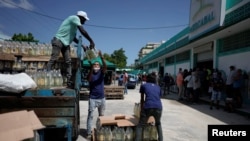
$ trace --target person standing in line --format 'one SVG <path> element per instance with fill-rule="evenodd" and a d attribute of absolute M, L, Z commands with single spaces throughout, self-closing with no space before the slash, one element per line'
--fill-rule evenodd
<path fill-rule="evenodd" d="M 170 77 L 168 73 L 165 73 L 165 75 L 163 79 L 164 85 L 164 94 L 162 95 L 166 96 L 164 95 L 170 94 Z M 166 93 L 167 90 L 167 94 Z"/>
<path fill-rule="evenodd" d="M 128 80 L 128 78 L 129 80 L 128 75 L 126 70 L 123 70 L 123 82 L 124 90 L 124 94 L 128 94 L 127 90 L 127 86 Z"/>
<path fill-rule="evenodd" d="M 221 95 L 224 83 L 224 80 L 223 80 L 221 72 L 214 72 L 213 75 L 213 79 L 211 80 L 212 82 L 211 81 L 212 89 L 213 89 L 212 92 L 211 100 L 210 104 L 210 108 L 212 111 L 214 103 L 216 100 L 216 108 L 219 109 L 219 103 L 221 99 Z"/>
<path fill-rule="evenodd" d="M 91 66 L 90 72 L 88 74 L 87 78 L 89 82 L 89 88 L 90 90 L 89 95 L 88 108 L 87 127 L 87 138 L 91 138 L 91 134 L 93 117 L 93 113 L 96 107 L 98 110 L 99 116 L 104 116 L 104 114 L 106 103 L 104 91 L 104 76 L 106 72 L 107 68 L 106 63 L 103 56 L 102 55 L 101 51 L 99 51 L 99 55 L 101 58 L 102 64 L 102 68 L 99 61 L 96 61 L 92 64 L 90 60 L 89 62 Z"/>
<path fill-rule="evenodd" d="M 244 81 L 242 71 L 241 69 L 237 69 L 236 74 L 234 78 L 233 85 L 234 99 L 236 103 L 236 108 L 241 108 L 242 106 L 243 101 L 241 91 L 242 86 L 243 88 Z"/>
<path fill-rule="evenodd" d="M 179 68 L 179 71 L 176 77 L 176 82 L 178 89 L 178 100 L 183 100 L 183 86 L 184 88 L 183 84 L 184 80 L 183 75 L 182 68 Z"/>
<path fill-rule="evenodd" d="M 161 123 L 162 109 L 161 94 L 161 90 L 160 86 L 156 84 L 156 76 L 152 73 L 151 73 L 147 75 L 147 79 L 145 84 L 142 84 L 140 88 L 141 98 L 140 100 L 141 110 L 139 122 L 136 128 L 136 137 L 135 141 L 142 141 L 142 133 L 143 127 L 145 127 L 150 116 L 153 116 L 155 120 L 155 124 L 158 134 L 158 141 L 163 141 L 163 136 Z"/>
<path fill-rule="evenodd" d="M 200 82 L 199 70 L 196 69 L 193 76 L 193 89 L 194 97 L 193 101 L 194 103 L 198 103 L 199 102 L 200 92 L 201 83 Z"/>
<path fill-rule="evenodd" d="M 57 32 L 53 38 L 51 42 L 52 44 L 52 52 L 50 60 L 48 62 L 47 67 L 47 71 L 51 71 L 52 67 L 58 59 L 61 51 L 64 60 L 66 69 L 67 85 L 68 89 L 73 87 L 73 83 L 71 79 L 72 74 L 72 70 L 70 52 L 70 45 L 73 41 L 78 44 L 79 40 L 76 38 L 77 28 L 83 36 L 90 42 L 90 48 L 94 48 L 95 47 L 95 43 L 94 42 L 87 32 L 82 26 L 85 22 L 85 21 L 89 19 L 86 12 L 82 11 L 78 11 L 76 15 L 72 15 L 65 19 L 62 23 Z M 82 45 L 84 51 L 86 51 L 86 47 Z"/>
<path fill-rule="evenodd" d="M 193 78 L 192 80 L 194 73 L 194 72 L 189 71 L 187 75 L 184 80 L 184 81 L 186 84 L 186 90 L 187 88 L 186 93 L 188 103 L 189 102 L 193 102 L 193 97 L 194 99 L 193 92 Z"/>
<path fill-rule="evenodd" d="M 234 92 L 233 85 L 234 79 L 236 75 L 236 71 L 234 66 L 231 66 L 229 67 L 230 71 L 228 75 L 227 74 L 226 83 L 226 95 L 229 97 L 234 95 L 233 90 Z"/>
<path fill-rule="evenodd" d="M 183 74 L 183 94 L 186 99 L 187 97 L 187 83 L 184 82 L 186 81 L 184 81 L 186 77 L 188 74 L 188 70 L 186 69 L 184 69 Z"/>

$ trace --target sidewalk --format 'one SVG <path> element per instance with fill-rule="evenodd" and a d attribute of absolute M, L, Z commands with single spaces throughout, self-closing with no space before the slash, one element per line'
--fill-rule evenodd
<path fill-rule="evenodd" d="M 245 116 L 249 118 L 250 118 L 250 105 L 248 104 L 243 104 L 241 108 L 237 108 L 235 109 L 235 113 Z M 166 98 L 178 100 L 178 96 L 176 88 L 171 88 L 170 90 L 170 94 L 163 97 L 164 98 Z M 210 100 L 209 96 L 202 96 L 201 95 L 200 100 L 205 103 L 210 104 Z M 221 101 L 219 105 L 220 105 L 220 107 L 224 108 L 225 106 L 225 102 L 223 101 Z"/>
<path fill-rule="evenodd" d="M 235 113 L 242 114 L 240 115 L 246 116 L 250 118 L 250 105 L 248 104 L 243 104 L 241 108 L 237 108 L 235 109 Z M 209 96 L 204 96 L 200 97 L 200 99 L 201 100 L 206 103 L 210 104 L 210 100 Z M 225 102 L 223 101 L 221 101 L 219 105 L 224 108 L 225 106 Z"/>

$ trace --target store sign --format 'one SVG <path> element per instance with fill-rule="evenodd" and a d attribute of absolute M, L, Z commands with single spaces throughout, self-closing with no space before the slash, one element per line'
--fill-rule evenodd
<path fill-rule="evenodd" d="M 222 22 L 221 17 L 223 17 L 222 14 L 224 14 L 225 8 L 224 9 L 225 4 L 225 0 L 193 0 L 191 1 L 190 14 L 190 24 L 189 22 L 190 31 L 189 38 L 192 39 L 196 38 L 220 26 Z"/>

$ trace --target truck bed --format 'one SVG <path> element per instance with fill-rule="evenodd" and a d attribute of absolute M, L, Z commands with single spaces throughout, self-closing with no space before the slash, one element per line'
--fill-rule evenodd
<path fill-rule="evenodd" d="M 79 131 L 79 127 L 80 123 L 79 118 L 79 97 L 74 89 L 69 89 L 61 87 L 61 88 L 40 89 L 38 90 L 28 90 L 21 93 L 16 93 L 0 92 L 0 114 L 13 111 L 24 110 L 34 110 L 34 111 L 40 120 L 43 125 L 48 129 L 53 129 L 60 128 L 69 129 L 64 132 L 70 131 L 71 134 L 65 134 L 73 138 L 77 138 Z"/>

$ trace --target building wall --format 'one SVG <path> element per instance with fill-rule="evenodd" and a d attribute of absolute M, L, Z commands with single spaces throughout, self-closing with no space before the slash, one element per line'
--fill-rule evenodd
<path fill-rule="evenodd" d="M 249 61 L 245 61 L 246 58 L 250 59 L 250 52 L 245 52 L 241 53 L 237 53 L 225 56 L 219 57 L 218 60 L 218 66 L 219 70 L 225 71 L 226 73 L 226 75 L 228 75 L 229 67 L 230 66 L 232 65 L 236 67 L 236 69 L 239 68 L 243 70 L 244 71 L 249 71 L 250 69 Z"/>
<path fill-rule="evenodd" d="M 191 39 L 185 38 L 184 37 L 188 36 L 191 32 L 188 28 L 182 31 L 162 45 L 157 49 L 148 54 L 146 57 L 141 59 L 141 61 L 145 67 L 149 66 L 153 62 L 160 62 L 162 59 L 166 61 L 165 58 L 174 57 L 169 59 L 167 62 L 164 62 L 164 74 L 167 72 L 174 76 L 178 73 L 179 68 L 186 69 L 191 69 L 200 65 L 209 65 L 211 69 L 217 68 L 224 73 L 224 76 L 228 75 L 229 66 L 233 65 L 237 68 L 239 68 L 246 72 L 250 76 L 250 62 L 249 64 L 250 56 L 250 44 L 249 46 L 250 38 L 249 33 L 244 33 L 250 30 L 249 26 L 250 22 L 249 20 L 250 16 L 250 0 L 239 0 L 233 3 L 229 1 L 223 1 L 227 3 L 227 7 L 222 7 L 221 20 L 226 20 L 219 23 L 224 24 L 216 29 L 214 29 L 210 32 L 205 33 L 201 31 L 202 34 L 193 35 Z M 245 90 L 242 91 L 245 103 L 250 103 L 250 87 L 249 80 L 246 80 L 245 86 Z M 190 49 L 190 55 L 189 60 L 182 61 L 176 63 L 176 56 L 181 53 L 186 51 Z M 222 47 L 218 44 L 224 37 L 224 47 L 228 47 L 230 51 L 224 50 L 221 52 L 217 52 Z M 214 0 L 215 1 L 205 1 L 209 3 L 212 2 L 218 2 Z M 183 42 L 177 42 L 183 38 Z M 245 41 L 244 42 L 243 46 L 241 41 Z M 238 36 L 236 36 L 240 33 L 243 33 Z M 206 28 L 203 30 L 206 31 Z"/>

